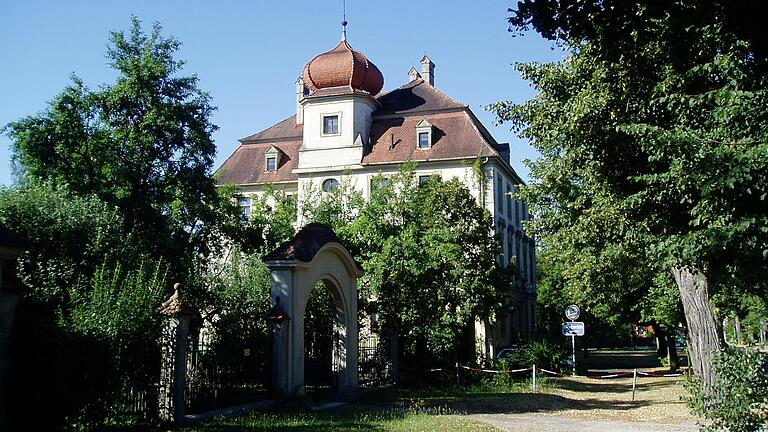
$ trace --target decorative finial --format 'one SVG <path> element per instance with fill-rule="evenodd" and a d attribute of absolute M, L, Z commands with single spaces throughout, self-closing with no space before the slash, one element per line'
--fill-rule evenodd
<path fill-rule="evenodd" d="M 342 25 L 342 41 L 346 41 L 346 27 L 348 23 L 347 24 L 346 17 L 346 0 L 343 0 L 343 19 L 341 23 Z"/>

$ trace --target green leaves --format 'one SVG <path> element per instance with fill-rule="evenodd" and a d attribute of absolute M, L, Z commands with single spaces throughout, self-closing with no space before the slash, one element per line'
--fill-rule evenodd
<path fill-rule="evenodd" d="M 335 192 L 318 197 L 320 204 L 303 208 L 304 221 L 318 221 L 330 223 L 364 269 L 365 275 L 359 283 L 361 307 L 369 313 L 377 313 L 383 328 L 396 330 L 402 339 L 424 341 L 433 354 L 446 358 L 453 356 L 457 344 L 477 316 L 489 316 L 493 308 L 500 304 L 499 290 L 507 284 L 506 273 L 495 265 L 500 248 L 493 234 L 490 216 L 480 207 L 462 183 L 455 179 L 445 181 L 436 176 L 419 186 L 414 173 L 415 165 L 409 162 L 396 174 L 386 178 L 378 176 L 371 181 L 376 185 L 366 203 L 345 178 Z M 314 199 L 305 199 L 305 205 Z"/>
<path fill-rule="evenodd" d="M 768 417 L 766 406 L 768 402 L 768 373 L 765 368 L 768 363 L 768 355 L 758 350 L 731 348 L 717 354 L 713 361 L 716 372 L 720 379 L 720 384 L 716 392 L 709 394 L 702 392 L 698 386 L 688 386 L 693 395 L 689 401 L 696 413 L 712 421 L 702 430 L 709 431 L 755 432 L 764 430 Z"/>
<path fill-rule="evenodd" d="M 212 231 L 237 235 L 237 209 L 227 205 L 219 194 L 210 173 L 216 151 L 211 134 L 218 128 L 209 121 L 214 108 L 208 94 L 199 89 L 197 76 L 179 76 L 183 62 L 173 58 L 181 44 L 172 37 L 163 37 L 160 24 L 154 24 L 150 33 L 144 33 L 139 20 L 133 17 L 131 31 L 111 33 L 107 56 L 118 75 L 114 83 L 100 86 L 98 90 L 90 90 L 77 78 L 55 98 L 45 112 L 8 124 L 4 130 L 12 139 L 13 158 L 30 178 L 51 180 L 56 185 L 66 184 L 74 193 L 94 196 L 121 209 L 126 231 L 133 231 L 146 250 L 167 256 L 176 270 L 183 265 L 174 259 L 191 250 L 206 253 L 221 242 L 212 241 Z"/>

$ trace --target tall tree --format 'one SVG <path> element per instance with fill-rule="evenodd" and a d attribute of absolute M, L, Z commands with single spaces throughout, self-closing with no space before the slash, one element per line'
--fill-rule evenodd
<path fill-rule="evenodd" d="M 209 95 L 198 88 L 198 77 L 180 75 L 183 63 L 173 57 L 181 45 L 175 38 L 162 36 L 160 24 L 154 24 L 149 34 L 143 33 L 140 21 L 134 16 L 130 32 L 112 32 L 107 57 L 119 76 L 114 83 L 91 90 L 77 77 L 54 99 L 43 113 L 21 119 L 6 126 L 5 131 L 11 138 L 14 161 L 32 178 L 49 179 L 81 195 L 94 194 L 104 201 L 119 208 L 124 219 L 126 232 L 134 232 L 149 251 L 174 257 L 183 255 L 183 251 L 202 249 L 216 243 L 207 241 L 212 233 L 231 232 L 239 226 L 236 206 L 217 189 L 210 174 L 215 154 L 215 146 L 211 134 L 218 128 L 209 121 L 213 109 Z"/>
<path fill-rule="evenodd" d="M 500 304 L 499 290 L 509 283 L 505 271 L 497 266 L 496 259 L 500 252 L 498 241 L 494 236 L 490 215 L 480 207 L 462 183 L 455 179 L 445 181 L 436 176 L 420 186 L 415 178 L 413 164 L 406 164 L 398 174 L 387 177 L 378 176 L 373 179 L 374 188 L 368 201 L 363 203 L 358 194 L 343 182 L 339 188 L 313 206 L 304 209 L 305 217 L 331 224 L 365 270 L 365 275 L 360 284 L 362 307 L 369 313 L 377 313 L 381 328 L 400 338 L 407 354 L 421 356 L 431 352 L 438 361 L 455 358 L 457 348 L 477 317 L 489 317 Z"/>
<path fill-rule="evenodd" d="M 611 257 L 638 257 L 653 266 L 659 264 L 673 275 L 680 293 L 689 332 L 692 367 L 709 389 L 717 382 L 709 361 L 723 342 L 711 298 L 726 287 L 743 291 L 766 288 L 756 277 L 768 267 L 768 217 L 768 142 L 766 33 L 760 28 L 758 3 L 742 1 L 696 0 L 629 2 L 614 0 L 523 0 L 510 13 L 511 30 L 534 29 L 545 37 L 559 40 L 570 54 L 562 63 L 518 65 L 524 77 L 532 82 L 539 94 L 524 105 L 502 102 L 492 106 L 501 121 L 508 121 L 541 152 L 541 157 L 530 164 L 533 182 L 522 192 L 540 215 L 536 228 L 570 255 L 580 267 L 603 266 L 603 271 L 626 271 L 628 267 L 611 265 Z"/>

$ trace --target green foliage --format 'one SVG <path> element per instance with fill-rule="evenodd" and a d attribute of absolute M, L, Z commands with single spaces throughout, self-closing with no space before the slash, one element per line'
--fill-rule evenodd
<path fill-rule="evenodd" d="M 221 243 L 216 236 L 222 233 L 238 234 L 238 208 L 218 191 L 210 174 L 215 154 L 215 147 L 211 134 L 218 128 L 209 121 L 214 108 L 210 104 L 210 96 L 199 89 L 197 76 L 180 76 L 183 62 L 173 58 L 181 43 L 171 37 L 162 37 L 160 24 L 154 24 L 149 35 L 143 32 L 140 21 L 134 16 L 130 33 L 115 32 L 111 34 L 107 57 L 117 76 L 116 82 L 91 91 L 78 77 L 51 101 L 46 111 L 9 124 L 3 129 L 12 139 L 13 157 L 30 179 L 49 179 L 56 185 L 68 185 L 71 191 L 82 196 L 94 195 L 110 205 L 120 209 L 125 232 L 133 233 L 143 250 L 164 255 L 176 272 L 183 264 L 185 253 L 194 250 L 204 253 Z"/>
<path fill-rule="evenodd" d="M 318 221 L 330 224 L 364 269 L 365 275 L 359 282 L 360 308 L 369 314 L 376 313 L 382 328 L 395 331 L 401 338 L 401 344 L 407 354 L 414 355 L 417 351 L 426 356 L 425 347 L 434 357 L 429 362 L 443 361 L 455 357 L 458 344 L 466 343 L 466 331 L 474 322 L 475 316 L 490 316 L 493 308 L 500 306 L 499 288 L 508 284 L 508 275 L 496 265 L 496 257 L 501 250 L 493 234 L 490 216 L 479 206 L 463 184 L 455 179 L 445 181 L 436 176 L 419 186 L 414 174 L 415 165 L 409 162 L 398 173 L 389 177 L 377 176 L 371 180 L 374 187 L 367 203 L 345 178 L 338 189 L 319 198 L 321 204 L 303 207 L 304 222 Z M 314 201 L 307 198 L 305 203 Z"/>
<path fill-rule="evenodd" d="M 276 248 L 284 242 L 292 239 L 295 234 L 294 224 L 297 219 L 298 213 L 296 198 L 267 185 L 263 194 L 252 197 L 251 214 L 250 223 L 255 231 L 263 234 L 262 247 L 263 252 L 267 253 Z"/>
<path fill-rule="evenodd" d="M 312 222 L 322 223 L 331 226 L 340 238 L 346 238 L 352 234 L 346 233 L 352 223 L 357 219 L 363 206 L 367 205 L 361 193 L 351 182 L 349 176 L 345 175 L 341 179 L 339 186 L 328 192 L 322 191 L 320 187 L 310 183 L 303 192 L 303 196 L 300 211 L 300 222 L 304 224 Z M 348 248 L 355 245 L 347 245 Z"/>
<path fill-rule="evenodd" d="M 509 356 L 505 362 L 509 368 L 517 368 L 530 367 L 535 365 L 539 368 L 544 368 L 549 370 L 558 371 L 562 367 L 561 362 L 568 359 L 568 353 L 564 347 L 562 342 L 558 344 L 544 340 L 540 341 L 531 341 L 523 345 L 512 354 L 514 355 Z"/>
<path fill-rule="evenodd" d="M 88 290 L 72 290 L 73 309 L 70 318 L 66 324 L 73 332 L 100 340 L 108 344 L 119 376 L 133 383 L 148 386 L 153 383 L 159 372 L 159 342 L 161 327 L 160 317 L 155 313 L 155 309 L 168 295 L 167 265 L 162 262 L 151 264 L 140 264 L 136 270 L 126 270 L 118 263 L 112 269 L 103 264 L 95 273 Z"/>
<path fill-rule="evenodd" d="M 695 413 L 713 422 L 702 429 L 706 431 L 757 432 L 766 430 L 768 422 L 768 354 L 760 351 L 748 349 L 729 348 L 720 352 L 714 359 L 714 367 L 719 379 L 719 385 L 714 393 L 705 392 L 697 383 L 688 386 L 692 396 L 687 400 Z"/>
<path fill-rule="evenodd" d="M 58 304 L 65 310 L 69 308 L 69 296 L 73 289 L 83 287 L 99 265 L 119 259 L 124 262 L 136 261 L 137 253 L 132 247 L 132 235 L 123 231 L 123 218 L 118 210 L 93 196 L 78 196 L 64 186 L 55 186 L 50 182 L 27 182 L 25 186 L 18 188 L 0 188 L 0 224 L 25 236 L 33 243 L 19 260 L 18 273 L 25 285 L 31 289 L 31 295 L 38 300 Z"/>
<path fill-rule="evenodd" d="M 653 319 L 668 326 L 680 320 L 676 297 L 666 273 L 686 266 L 703 274 L 712 293 L 728 289 L 735 295 L 728 299 L 733 304 L 745 291 L 765 296 L 764 275 L 768 265 L 768 213 L 764 211 L 768 194 L 768 121 L 764 113 L 768 98 L 765 32 L 755 25 L 757 3 L 712 0 L 641 3 L 587 1 L 577 7 L 566 1 L 524 0 L 511 10 L 510 25 L 519 30 L 531 27 L 547 38 L 558 39 L 569 55 L 560 63 L 517 65 L 539 93 L 523 105 L 501 102 L 492 106 L 500 121 L 507 121 L 542 154 L 530 164 L 533 181 L 520 192 L 538 216 L 532 225 L 541 236 L 540 246 L 552 250 L 568 288 L 582 297 L 587 309 L 599 316 L 624 316 Z M 697 306 L 685 318 L 710 323 L 715 322 L 713 311 Z M 701 350 L 717 350 L 713 336 Z"/>

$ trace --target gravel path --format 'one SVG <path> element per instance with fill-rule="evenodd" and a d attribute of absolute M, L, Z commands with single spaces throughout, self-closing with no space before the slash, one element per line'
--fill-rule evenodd
<path fill-rule="evenodd" d="M 699 430 L 694 422 L 661 423 L 651 422 L 622 421 L 598 419 L 584 419 L 555 415 L 529 414 L 475 414 L 467 416 L 472 419 L 495 427 L 501 430 L 511 432 L 545 431 L 552 432 L 694 432 Z"/>

